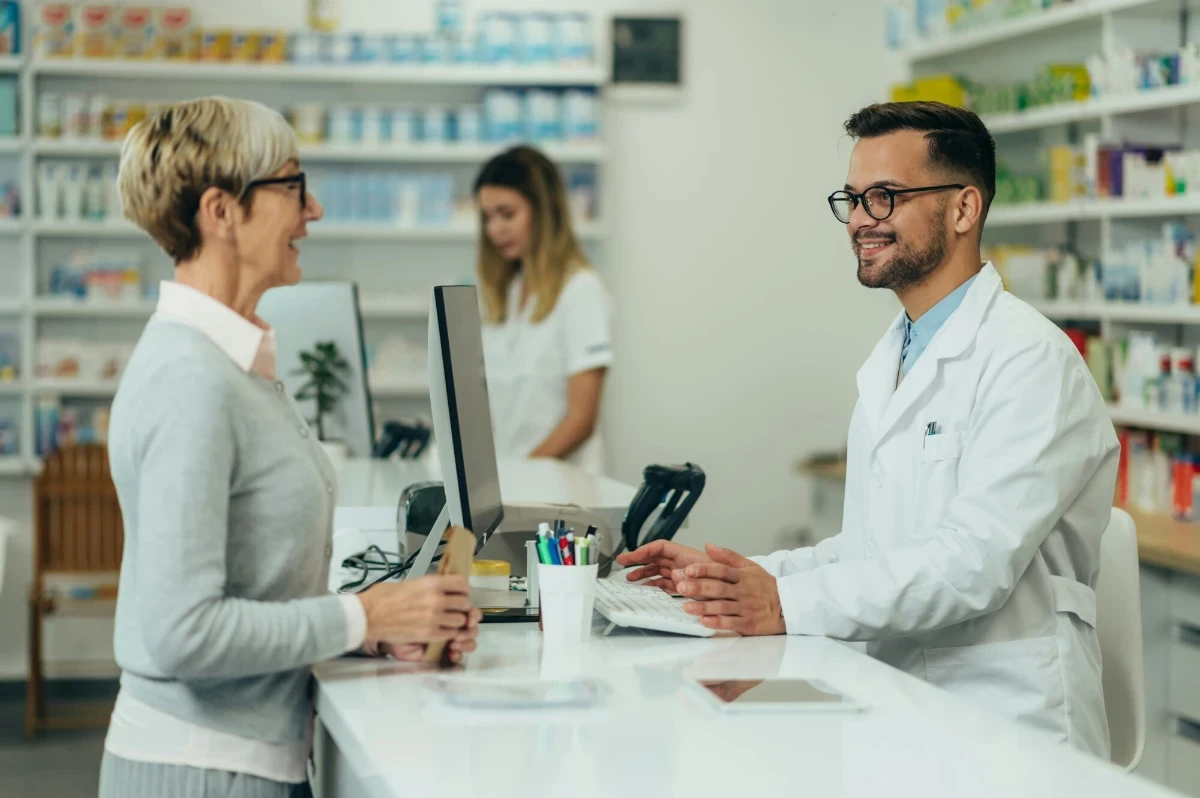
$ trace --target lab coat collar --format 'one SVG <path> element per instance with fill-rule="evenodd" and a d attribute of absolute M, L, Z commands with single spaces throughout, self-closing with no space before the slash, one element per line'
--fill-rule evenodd
<path fill-rule="evenodd" d="M 984 317 L 1001 287 L 1001 279 L 990 262 L 985 264 L 968 290 L 960 306 L 952 313 L 898 387 L 896 383 L 905 331 L 905 311 L 901 310 L 857 375 L 860 403 L 876 442 L 880 441 L 911 405 L 924 393 L 937 375 L 939 361 L 956 357 L 964 352 L 974 340 Z"/>

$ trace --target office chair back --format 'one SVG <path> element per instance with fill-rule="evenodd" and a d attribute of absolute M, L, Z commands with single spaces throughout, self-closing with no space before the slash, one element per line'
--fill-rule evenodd
<path fill-rule="evenodd" d="M 1122 509 L 1113 508 L 1108 526 L 1101 540 L 1100 569 L 1097 582 L 1097 629 L 1102 659 L 1102 681 L 1111 745 L 1110 762 L 1131 771 L 1138 767 L 1143 753 L 1146 734 L 1146 717 L 1138 552 L 1135 525 L 1131 517 Z"/>

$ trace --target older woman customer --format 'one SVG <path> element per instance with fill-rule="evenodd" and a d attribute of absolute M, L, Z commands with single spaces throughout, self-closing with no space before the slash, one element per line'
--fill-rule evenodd
<path fill-rule="evenodd" d="M 300 280 L 298 244 L 323 208 L 307 191 L 293 131 L 279 114 L 255 102 L 210 98 L 172 105 L 136 126 L 122 147 L 119 186 L 124 215 L 146 231 L 176 263 L 175 281 L 162 283 L 159 303 L 131 358 L 113 405 L 110 432 L 111 468 L 124 519 L 126 537 L 116 615 L 115 654 L 122 671 L 121 687 L 106 741 L 99 791 L 102 798 L 174 798 L 306 796 L 313 713 L 311 664 L 363 647 L 416 659 L 430 640 L 450 640 L 454 659 L 474 648 L 479 619 L 463 578 L 430 576 L 400 584 L 384 583 L 355 596 L 326 594 L 336 477 L 329 462 L 275 373 L 273 333 L 254 313 L 264 291 Z"/>

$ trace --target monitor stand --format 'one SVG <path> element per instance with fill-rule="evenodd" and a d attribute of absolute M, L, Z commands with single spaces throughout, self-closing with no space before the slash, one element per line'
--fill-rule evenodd
<path fill-rule="evenodd" d="M 443 507 L 432 526 L 412 566 L 408 571 L 405 580 L 412 580 L 426 575 L 435 556 L 438 547 L 443 539 L 446 529 L 450 526 L 449 511 L 449 505 L 447 502 Z"/>

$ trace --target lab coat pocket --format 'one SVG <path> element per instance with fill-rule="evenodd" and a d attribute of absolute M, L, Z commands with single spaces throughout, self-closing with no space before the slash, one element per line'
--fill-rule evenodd
<path fill-rule="evenodd" d="M 916 510 L 910 539 L 919 540 L 932 537 L 940 524 L 950 501 L 957 495 L 958 483 L 958 467 L 964 444 L 964 433 L 955 431 L 924 437 L 921 448 L 917 451 L 916 476 Z"/>
<path fill-rule="evenodd" d="M 1052 635 L 1029 639 L 962 647 L 925 649 L 924 654 L 927 681 L 996 714 L 1033 726 L 1051 734 L 1061 741 L 1066 741 L 1068 732 L 1063 682 L 1057 637 Z"/>

